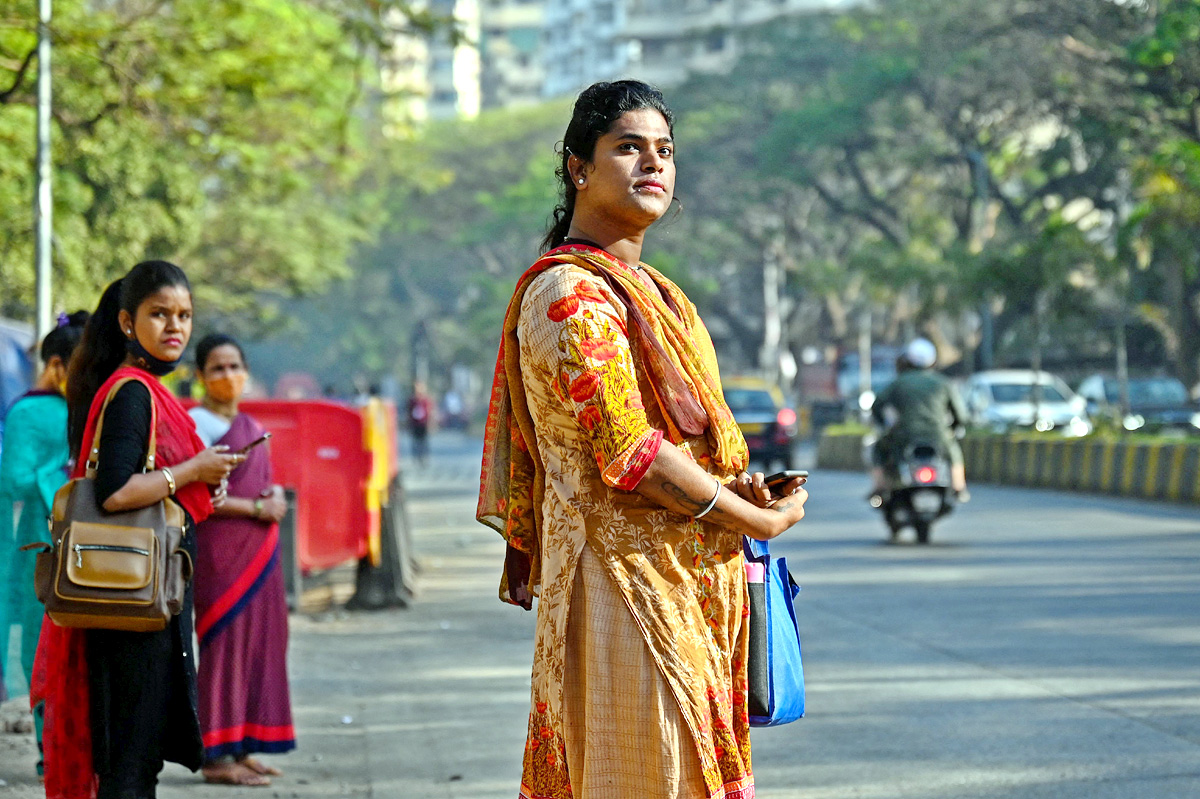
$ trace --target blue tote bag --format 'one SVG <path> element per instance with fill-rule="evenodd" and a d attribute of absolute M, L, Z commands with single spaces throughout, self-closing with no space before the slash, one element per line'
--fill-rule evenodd
<path fill-rule="evenodd" d="M 771 556 L 766 542 L 744 537 L 744 550 L 750 601 L 750 637 L 748 665 L 748 703 L 750 726 L 775 726 L 791 722 L 803 717 L 805 710 L 805 693 L 800 641 L 794 601 L 800 590 L 788 571 L 785 559 Z"/>

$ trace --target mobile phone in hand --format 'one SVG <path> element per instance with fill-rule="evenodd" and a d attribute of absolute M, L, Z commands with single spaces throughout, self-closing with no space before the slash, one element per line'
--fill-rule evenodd
<path fill-rule="evenodd" d="M 765 478 L 764 483 L 769 489 L 783 484 L 797 478 L 807 478 L 810 473 L 806 470 L 787 470 L 772 474 Z"/>
<path fill-rule="evenodd" d="M 265 432 L 262 436 L 236 451 L 234 454 L 241 455 L 248 454 L 253 449 L 269 440 L 272 434 L 269 432 Z"/>

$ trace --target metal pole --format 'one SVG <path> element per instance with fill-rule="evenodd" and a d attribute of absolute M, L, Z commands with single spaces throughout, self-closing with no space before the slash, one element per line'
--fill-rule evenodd
<path fill-rule="evenodd" d="M 52 323 L 51 287 L 52 239 L 52 208 L 50 150 L 51 72 L 51 0 L 39 0 L 37 98 L 37 141 L 34 209 L 36 289 L 36 340 L 40 342 L 49 331 Z"/>
<path fill-rule="evenodd" d="M 1128 265 L 1129 248 L 1119 246 L 1121 239 L 1121 231 L 1128 222 L 1132 207 L 1131 196 L 1131 178 L 1128 170 L 1121 170 L 1117 177 L 1118 187 L 1117 216 L 1113 231 L 1113 252 L 1120 265 L 1119 280 L 1120 287 L 1119 306 L 1116 335 L 1116 367 L 1119 390 L 1119 397 L 1122 433 L 1126 431 L 1124 421 L 1131 413 L 1129 394 L 1129 383 L 1127 329 L 1132 274 Z"/>
<path fill-rule="evenodd" d="M 759 356 L 759 364 L 769 382 L 779 383 L 782 325 L 780 307 L 780 264 L 774 241 L 764 249 L 762 285 L 764 307 L 763 316 L 763 338 Z"/>

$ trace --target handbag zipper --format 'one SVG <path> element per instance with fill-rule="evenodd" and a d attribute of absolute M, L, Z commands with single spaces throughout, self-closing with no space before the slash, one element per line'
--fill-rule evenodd
<path fill-rule="evenodd" d="M 117 552 L 142 555 L 147 557 L 151 554 L 148 550 L 134 547 L 110 545 L 88 545 L 76 544 L 72 548 L 76 555 L 76 560 L 77 568 L 82 568 L 82 553 L 85 551 L 94 551 Z"/>

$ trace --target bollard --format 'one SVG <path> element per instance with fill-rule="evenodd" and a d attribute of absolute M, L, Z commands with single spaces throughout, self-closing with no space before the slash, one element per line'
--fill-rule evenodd
<path fill-rule="evenodd" d="M 285 489 L 287 512 L 279 524 L 280 552 L 280 564 L 283 575 L 288 612 L 298 611 L 303 585 L 303 579 L 299 564 L 296 536 L 296 492 L 291 489 Z"/>
<path fill-rule="evenodd" d="M 346 605 L 347 610 L 377 610 L 389 608 L 407 608 L 414 596 L 416 566 L 411 544 L 411 535 L 407 518 L 405 497 L 399 476 L 389 485 L 389 502 L 380 510 L 380 562 L 377 567 L 372 564 L 369 556 L 358 560 L 355 592 Z"/>

